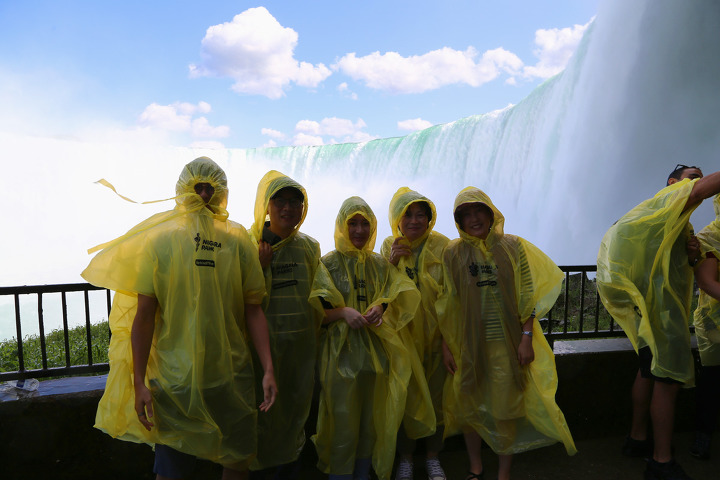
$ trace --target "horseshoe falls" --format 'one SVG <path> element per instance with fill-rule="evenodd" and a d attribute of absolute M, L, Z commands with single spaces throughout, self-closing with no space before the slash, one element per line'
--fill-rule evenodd
<path fill-rule="evenodd" d="M 453 238 L 458 236 L 451 217 L 454 196 L 468 184 L 483 189 L 507 218 L 505 232 L 521 235 L 540 247 L 559 264 L 593 264 L 600 241 L 608 227 L 631 208 L 664 187 L 668 173 L 678 163 L 701 166 L 707 174 L 720 168 L 720 1 L 633 0 L 604 2 L 566 70 L 543 84 L 515 106 L 437 126 L 402 137 L 381 139 L 359 144 L 344 144 L 310 147 L 287 147 L 228 151 L 228 175 L 231 180 L 249 165 L 263 165 L 280 170 L 304 184 L 310 195 L 310 210 L 304 230 L 320 239 L 324 252 L 332 249 L 333 220 L 343 199 L 351 195 L 362 195 L 374 209 L 379 221 L 378 245 L 388 233 L 387 205 L 396 188 L 407 185 L 431 198 L 438 208 L 437 230 Z M 698 230 L 714 218 L 709 200 L 697 210 L 692 220 Z"/>
<path fill-rule="evenodd" d="M 439 213 L 435 229 L 455 239 L 457 234 L 451 214 L 455 195 L 469 184 L 484 190 L 506 217 L 506 232 L 526 237 L 562 265 L 594 263 L 601 238 L 609 226 L 632 207 L 664 187 L 668 172 L 678 163 L 701 166 L 707 174 L 720 168 L 720 2 L 713 0 L 610 0 L 601 3 L 596 17 L 566 69 L 541 85 L 517 105 L 435 126 L 403 137 L 380 139 L 364 143 L 256 149 L 198 149 L 116 143 L 87 143 L 68 138 L 15 137 L 0 132 L 10 180 L 28 185 L 28 193 L 2 216 L 9 226 L 0 243 L 5 254 L 0 284 L 7 285 L 77 282 L 89 259 L 86 249 L 116 237 L 154 212 L 172 208 L 172 203 L 132 206 L 92 182 L 104 177 L 115 184 L 120 192 L 138 201 L 168 198 L 183 164 L 198 156 L 207 154 L 227 170 L 230 192 L 228 208 L 232 219 L 250 227 L 257 183 L 268 169 L 277 169 L 303 183 L 309 194 L 309 212 L 302 230 L 320 240 L 323 253 L 333 249 L 334 220 L 342 200 L 354 194 L 365 198 L 377 214 L 378 226 L 376 249 L 390 232 L 387 216 L 389 199 L 399 186 L 409 186 L 433 200 Z M 691 221 L 698 230 L 715 218 L 709 200 L 697 209 Z"/>

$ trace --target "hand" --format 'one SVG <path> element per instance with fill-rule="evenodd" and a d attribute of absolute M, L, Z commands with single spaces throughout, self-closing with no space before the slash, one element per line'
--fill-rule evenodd
<path fill-rule="evenodd" d="M 696 236 L 692 235 L 688 239 L 686 246 L 687 253 L 690 264 L 694 265 L 699 260 L 701 256 L 700 243 Z"/>
<path fill-rule="evenodd" d="M 354 329 L 365 328 L 368 324 L 368 322 L 364 315 L 363 315 L 358 311 L 350 307 L 345 307 L 342 315 L 345 320 L 350 327 Z"/>
<path fill-rule="evenodd" d="M 454 374 L 457 370 L 457 365 L 451 352 L 447 344 L 443 338 L 442 347 L 443 363 L 446 369 L 450 374 Z"/>
<path fill-rule="evenodd" d="M 277 397 L 278 391 L 273 371 L 265 372 L 262 383 L 263 390 L 264 396 L 264 401 L 258 406 L 259 410 L 263 412 L 267 412 L 274 403 Z"/>
<path fill-rule="evenodd" d="M 272 246 L 268 243 L 262 240 L 258 244 L 259 256 L 260 264 L 263 269 L 267 268 L 270 264 L 272 259 L 273 252 L 272 250 Z"/>
<path fill-rule="evenodd" d="M 397 266 L 401 257 L 408 256 L 412 256 L 412 251 L 409 244 L 407 238 L 402 237 L 395 238 L 391 247 L 391 251 L 389 260 L 392 265 Z"/>
<path fill-rule="evenodd" d="M 534 359 L 534 350 L 532 344 L 532 338 L 527 335 L 521 335 L 520 343 L 518 349 L 518 360 L 520 365 L 523 366 L 529 365 Z"/>
<path fill-rule="evenodd" d="M 143 384 L 139 385 L 135 385 L 135 410 L 138 416 L 138 420 L 149 432 L 154 425 L 150 420 L 153 416 L 152 396 L 150 390 Z"/>
<path fill-rule="evenodd" d="M 376 305 L 368 310 L 364 316 L 364 317 L 368 324 L 378 327 L 384 322 L 382 316 L 384 312 L 382 305 Z"/>

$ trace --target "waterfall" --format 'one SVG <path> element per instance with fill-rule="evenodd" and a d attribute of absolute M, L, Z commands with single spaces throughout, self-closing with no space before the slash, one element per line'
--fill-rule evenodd
<path fill-rule="evenodd" d="M 600 5 L 597 16 L 565 71 L 542 84 L 517 105 L 430 128 L 403 137 L 374 140 L 365 143 L 316 146 L 214 150 L 84 142 L 63 138 L 19 137 L 0 133 L 8 166 L 7 181 L 24 185 L 26 192 L 21 198 L 10 198 L 4 217 L 10 226 L 0 240 L 4 254 L 0 285 L 78 282 L 88 259 L 86 248 L 115 237 L 154 212 L 171 208 L 173 204 L 129 205 L 92 183 L 99 178 L 108 178 L 123 193 L 140 201 L 169 197 L 181 167 L 195 157 L 207 154 L 227 170 L 230 192 L 228 208 L 232 219 L 250 227 L 257 182 L 268 169 L 277 169 L 304 184 L 309 193 L 309 212 L 302 230 L 320 240 L 323 253 L 333 250 L 333 223 L 341 202 L 350 195 L 364 196 L 379 219 L 378 244 L 390 233 L 387 217 L 388 202 L 397 187 L 407 185 L 431 198 L 439 209 L 436 229 L 454 239 L 457 235 L 452 218 L 453 197 L 468 184 L 482 188 L 506 217 L 506 232 L 521 235 L 544 250 L 558 264 L 593 264 L 603 232 L 619 217 L 664 186 L 668 173 L 678 163 L 701 166 L 707 174 L 720 167 L 720 3 L 715 0 L 607 0 Z M 708 201 L 692 217 L 697 231 L 715 217 Z M 12 308 L 0 301 L 1 319 Z"/>
<path fill-rule="evenodd" d="M 272 165 L 306 185 L 315 208 L 322 204 L 322 216 L 305 230 L 331 242 L 332 220 L 342 200 L 351 194 L 365 195 L 382 223 L 378 239 L 389 233 L 386 211 L 390 197 L 397 186 L 407 185 L 424 193 L 438 205 L 438 230 L 452 237 L 457 236 L 452 219 L 452 203 L 457 191 L 470 184 L 487 192 L 506 217 L 506 231 L 526 237 L 561 264 L 594 263 L 599 242 L 607 228 L 628 210 L 663 187 L 669 172 L 677 163 L 702 166 L 706 174 L 718 169 L 720 153 L 720 93 L 720 3 L 709 0 L 639 0 L 605 2 L 566 70 L 539 86 L 524 101 L 503 110 L 469 117 L 397 138 L 381 139 L 359 144 L 270 148 L 230 151 L 228 165 L 234 177 L 247 165 Z M 697 230 L 713 219 L 712 208 L 706 204 L 693 217 Z M 323 241 L 323 251 L 333 248 Z"/>

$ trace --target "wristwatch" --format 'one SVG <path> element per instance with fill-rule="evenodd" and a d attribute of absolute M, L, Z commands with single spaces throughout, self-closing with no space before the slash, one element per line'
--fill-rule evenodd
<path fill-rule="evenodd" d="M 530 337 L 534 336 L 532 331 L 524 331 L 524 329 L 521 333 L 522 335 L 526 335 Z"/>

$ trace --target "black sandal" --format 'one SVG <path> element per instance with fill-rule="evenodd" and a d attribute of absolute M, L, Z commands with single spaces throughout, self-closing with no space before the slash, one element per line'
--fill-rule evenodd
<path fill-rule="evenodd" d="M 464 479 L 467 480 L 483 480 L 484 478 L 484 469 L 481 473 L 477 474 L 471 473 L 473 472 L 468 472 L 468 476 Z"/>

